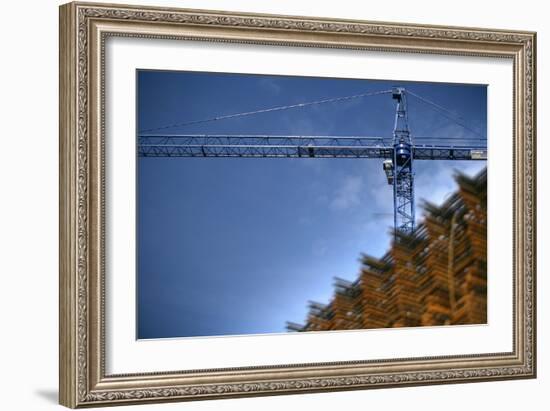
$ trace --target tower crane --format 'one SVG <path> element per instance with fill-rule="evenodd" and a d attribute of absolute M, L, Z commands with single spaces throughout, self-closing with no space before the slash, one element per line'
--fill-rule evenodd
<path fill-rule="evenodd" d="M 412 96 L 434 107 L 437 111 L 471 132 L 480 135 L 445 108 L 403 87 L 396 87 L 388 90 L 258 110 L 181 123 L 138 132 L 138 157 L 229 157 L 278 158 L 351 158 L 382 159 L 383 171 L 393 191 L 395 240 L 398 233 L 409 235 L 415 230 L 414 162 L 418 160 L 487 160 L 487 146 L 485 138 L 463 140 L 477 143 L 455 145 L 449 140 L 444 144 L 421 144 L 414 142 L 409 127 L 407 104 L 408 97 Z M 389 93 L 396 104 L 392 138 L 377 136 L 331 136 L 239 134 L 197 134 L 165 133 L 166 129 L 264 113 L 370 96 Z"/>

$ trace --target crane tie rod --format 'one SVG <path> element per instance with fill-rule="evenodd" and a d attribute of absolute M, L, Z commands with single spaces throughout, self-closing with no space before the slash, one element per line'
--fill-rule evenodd
<path fill-rule="evenodd" d="M 465 129 L 475 134 L 483 139 L 487 138 L 479 132 L 465 124 L 463 118 L 454 114 L 454 113 L 444 107 L 413 92 L 407 89 L 407 93 L 415 97 L 426 104 L 430 106 L 441 114 Z"/>
<path fill-rule="evenodd" d="M 248 116 L 256 114 L 279 111 L 296 108 L 300 108 L 315 105 L 343 101 L 377 95 L 391 93 L 393 90 L 384 90 L 379 91 L 332 98 L 308 102 L 299 103 L 290 105 L 272 107 L 254 111 L 244 112 L 220 116 L 204 119 L 172 124 L 165 126 L 141 130 L 140 133 L 161 130 L 198 124 L 228 119 Z"/>

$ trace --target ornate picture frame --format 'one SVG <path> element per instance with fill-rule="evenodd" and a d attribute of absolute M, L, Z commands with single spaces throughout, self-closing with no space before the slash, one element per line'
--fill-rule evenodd
<path fill-rule="evenodd" d="M 324 19 L 315 18 L 85 3 L 70 3 L 60 7 L 60 403 L 71 408 L 137 403 L 192 400 L 450 383 L 536 378 L 536 33 L 530 32 Z M 108 317 L 105 313 L 106 280 L 105 221 L 106 148 L 105 141 L 105 42 L 114 37 L 247 44 L 265 47 L 278 46 L 322 48 L 505 59 L 513 62 L 513 245 L 513 349 L 508 352 L 367 360 L 271 365 L 268 357 L 264 366 L 250 366 L 120 374 L 107 374 L 106 369 L 106 333 Z"/>

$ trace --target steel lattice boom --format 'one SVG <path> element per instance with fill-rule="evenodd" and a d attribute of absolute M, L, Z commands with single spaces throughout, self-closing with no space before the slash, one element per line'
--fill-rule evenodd
<path fill-rule="evenodd" d="M 393 186 L 394 202 L 394 223 L 395 231 L 407 234 L 413 233 L 415 226 L 414 173 L 413 165 L 415 160 L 487 160 L 486 139 L 475 139 L 477 144 L 422 144 L 426 137 L 413 140 L 408 125 L 406 90 L 402 88 L 395 88 L 392 92 L 392 97 L 396 102 L 395 123 L 392 137 L 340 136 L 255 135 L 205 134 L 164 134 L 142 133 L 138 135 L 138 157 L 229 157 L 252 158 L 357 158 L 384 159 L 383 166 L 389 184 Z M 426 103 L 435 104 L 412 93 Z M 430 138 L 448 143 L 452 140 Z M 305 103 L 286 107 L 302 107 Z M 222 117 L 232 118 L 241 114 Z M 280 108 L 269 108 L 270 112 Z M 248 112 L 243 114 L 249 115 L 257 112 Z M 462 141 L 474 141 L 474 139 L 465 139 Z"/>
<path fill-rule="evenodd" d="M 370 158 L 393 159 L 393 147 L 391 138 L 371 137 L 277 136 L 253 135 L 149 135 L 145 134 L 138 137 L 138 156 L 143 157 L 273 157 L 298 158 L 303 157 L 332 158 Z M 450 146 L 423 144 L 412 145 L 414 159 L 423 160 L 481 160 L 486 159 L 486 147 L 479 145 L 464 146 L 462 145 Z"/>

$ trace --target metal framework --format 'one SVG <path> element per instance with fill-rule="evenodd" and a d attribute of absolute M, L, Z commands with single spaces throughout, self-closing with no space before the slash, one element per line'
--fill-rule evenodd
<path fill-rule="evenodd" d="M 139 133 L 137 151 L 139 157 L 228 157 L 251 158 L 359 158 L 384 159 L 383 166 L 389 184 L 393 186 L 394 208 L 394 227 L 396 233 L 411 234 L 415 227 L 414 172 L 413 165 L 415 160 L 485 160 L 487 156 L 486 139 L 476 139 L 476 144 L 457 145 L 449 144 L 424 144 L 418 143 L 435 137 L 419 137 L 413 142 L 409 128 L 407 109 L 407 91 L 403 88 L 394 88 L 391 95 L 396 102 L 396 110 L 393 137 L 337 136 L 256 135 L 194 134 L 167 134 Z M 305 104 L 284 107 L 286 108 L 303 107 Z M 243 113 L 248 115 L 266 111 L 260 110 L 256 112 Z M 422 98 L 423 102 L 432 103 Z M 472 141 L 475 139 L 467 139 L 463 141 Z M 231 118 L 240 114 L 225 117 Z M 415 97 L 421 97 L 411 93 Z M 214 118 L 208 121 L 220 119 Z"/>
<path fill-rule="evenodd" d="M 387 181 L 393 185 L 394 219 L 394 224 L 395 230 L 405 233 L 411 234 L 415 229 L 414 184 L 412 144 L 408 123 L 408 117 L 406 107 L 406 96 L 403 88 L 397 88 L 393 91 L 392 96 L 397 102 L 393 135 L 393 156 L 391 178 Z"/>
<path fill-rule="evenodd" d="M 143 134 L 138 137 L 138 156 L 143 157 L 233 157 L 318 158 L 370 158 L 393 159 L 393 147 L 391 138 L 383 137 L 346 137 L 278 135 L 273 136 L 263 135 L 217 135 L 195 134 L 154 135 Z M 416 144 L 411 147 L 414 158 L 418 160 L 477 160 L 486 159 L 486 148 L 479 145 L 448 145 Z"/>

